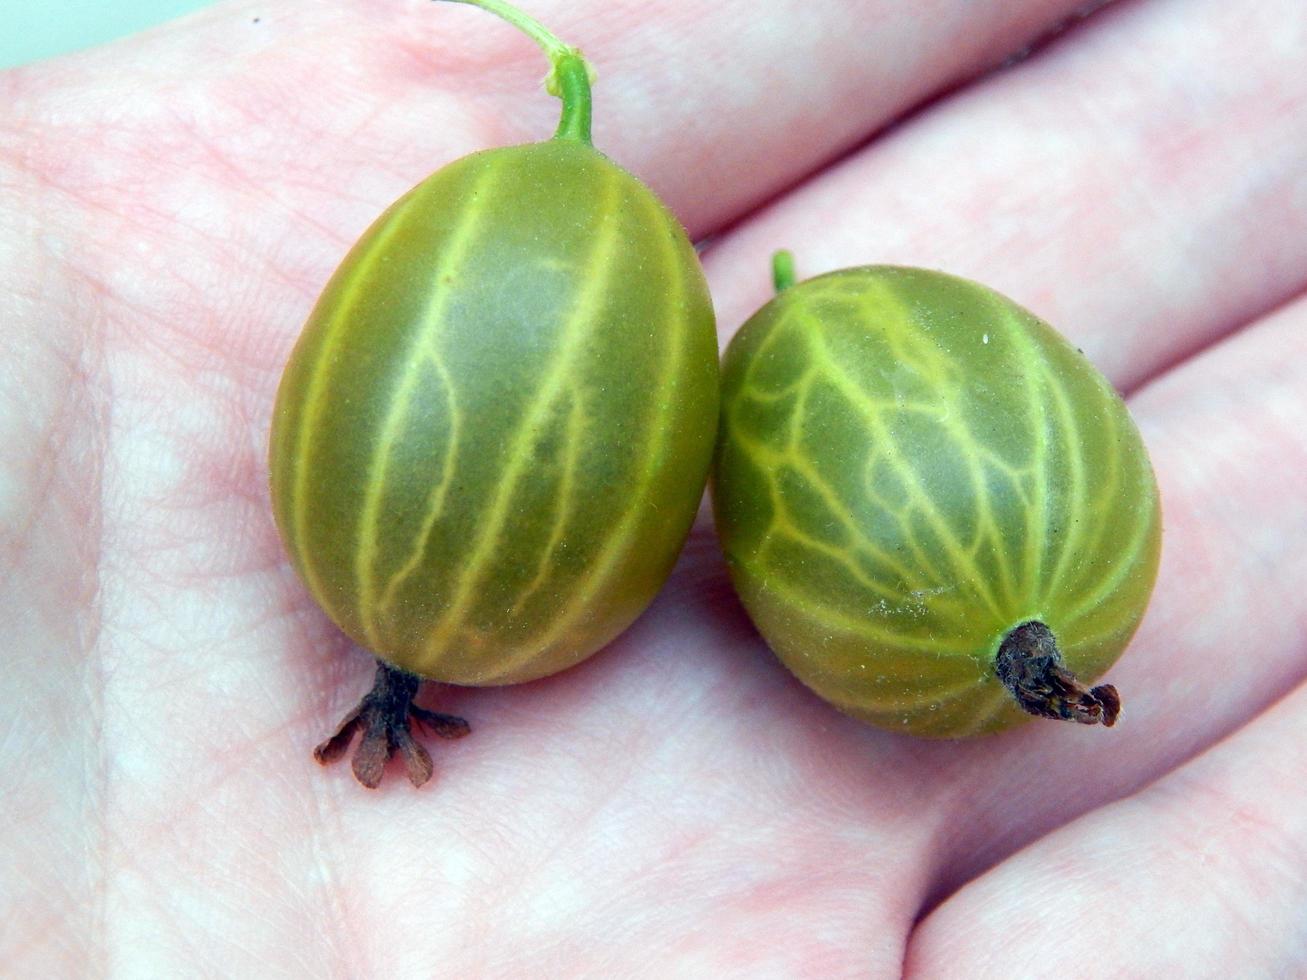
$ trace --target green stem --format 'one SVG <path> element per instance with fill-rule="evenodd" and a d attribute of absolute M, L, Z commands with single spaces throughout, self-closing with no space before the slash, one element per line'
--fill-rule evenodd
<path fill-rule="evenodd" d="M 504 0 L 447 0 L 447 2 L 463 3 L 483 9 L 499 17 L 529 36 L 544 50 L 551 63 L 551 71 L 545 82 L 547 91 L 562 100 L 562 113 L 554 138 L 591 143 L 591 68 L 578 49 L 566 45 L 537 21 Z"/>
<path fill-rule="evenodd" d="M 591 113 L 590 66 L 578 51 L 573 50 L 555 63 L 547 84 L 551 93 L 558 96 L 562 102 L 562 112 L 554 138 L 575 140 L 587 144 L 591 144 Z M 456 0 L 463 3 L 468 0 Z"/>
<path fill-rule="evenodd" d="M 794 258 L 792 253 L 787 250 L 779 250 L 773 254 L 773 280 L 775 291 L 779 293 L 795 285 L 796 278 Z"/>

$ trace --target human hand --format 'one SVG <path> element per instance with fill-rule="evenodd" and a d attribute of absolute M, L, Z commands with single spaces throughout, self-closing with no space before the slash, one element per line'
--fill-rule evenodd
<path fill-rule="evenodd" d="M 338 635 L 292 575 L 272 524 L 266 490 L 266 433 L 278 372 L 318 290 L 349 244 L 383 207 L 427 173 L 472 149 L 547 137 L 557 105 L 532 88 L 546 64 L 532 44 L 481 12 L 418 2 L 322 4 L 288 0 L 275 8 L 235 1 L 129 42 L 0 76 L 0 274 L 4 274 L 0 591 L 7 646 L 0 951 L 14 975 L 83 974 L 91 963 L 122 975 L 812 976 L 1285 973 L 1303 968 L 1307 795 L 1300 786 L 1307 658 L 1306 468 L 1307 446 L 1307 85 L 1299 69 L 1307 16 L 1293 0 L 1122 3 L 1092 17 L 1014 68 L 975 78 L 1073 11 L 1073 1 L 779 4 L 531 4 L 531 11 L 596 63 L 595 145 L 653 185 L 701 240 L 724 339 L 767 297 L 770 251 L 794 248 L 803 275 L 877 261 L 937 267 L 993 285 L 1059 327 L 1127 393 L 1158 470 L 1166 531 L 1159 585 L 1139 635 L 1111 675 L 1126 705 L 1113 731 L 1039 722 L 970 743 L 930 743 L 865 728 L 816 700 L 771 659 L 734 600 L 705 517 L 656 605 L 610 649 L 570 672 L 518 688 L 429 691 L 424 703 L 468 717 L 473 737 L 434 749 L 437 778 L 417 792 L 395 774 L 374 794 L 307 754 L 371 680 L 368 658 Z"/>

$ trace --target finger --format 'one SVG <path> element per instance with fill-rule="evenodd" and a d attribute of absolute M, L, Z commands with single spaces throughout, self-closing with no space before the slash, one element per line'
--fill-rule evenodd
<path fill-rule="evenodd" d="M 1307 549 L 1302 548 L 1302 529 L 1307 526 L 1307 500 L 1300 485 L 1307 468 L 1307 300 L 1303 299 L 1148 386 L 1131 401 L 1154 460 L 1161 488 L 1165 531 L 1158 585 L 1138 636 L 1106 679 L 1116 684 L 1124 701 L 1121 719 L 1111 732 L 1034 724 L 992 742 L 938 747 L 954 777 L 961 813 L 957 832 L 942 841 L 937 860 L 939 890 L 945 891 L 1050 827 L 1138 788 L 1243 724 L 1307 675 Z"/>
<path fill-rule="evenodd" d="M 1307 714 L 1307 688 L 1300 688 L 1266 715 L 1177 772 L 1135 796 L 1088 815 L 1035 844 L 958 892 L 926 918 L 910 939 L 905 971 L 908 976 L 940 976 L 964 962 L 966 976 L 1096 975 L 1163 976 L 1299 976 L 1307 964 L 1307 934 L 1303 927 L 1307 898 L 1307 790 L 1301 777 L 1307 762 L 1302 733 Z"/>
<path fill-rule="evenodd" d="M 531 41 L 481 10 L 418 2 L 323 4 L 300 1 L 278 5 L 234 1 L 121 44 L 18 74 L 13 87 L 23 99 L 9 111 L 44 123 L 50 134 L 42 153 L 59 157 L 46 165 L 73 180 L 96 171 L 86 146 L 106 137 L 101 119 L 111 110 L 113 144 L 143 154 L 192 152 L 194 164 L 222 175 L 234 170 L 268 190 L 296 179 L 349 198 L 366 195 L 375 210 L 443 162 L 478 148 L 546 137 L 556 123 L 557 107 L 538 90 L 547 63 Z M 582 48 L 597 67 L 595 144 L 653 184 L 697 235 L 705 234 L 852 146 L 912 105 L 999 62 L 1074 12 L 1079 0 L 940 0 L 923 19 L 919 8 L 886 0 L 815 4 L 792 0 L 767 5 L 764 15 L 753 2 L 571 3 L 542 0 L 524 6 L 565 40 Z"/>
<path fill-rule="evenodd" d="M 1307 283 L 1307 86 L 1298 53 L 1307 42 L 1307 7 L 1296 1 L 1163 0 L 1112 5 L 1063 42 L 936 105 L 741 227 L 707 258 L 724 330 L 730 330 L 767 297 L 767 256 L 781 245 L 796 250 L 804 276 L 843 266 L 882 262 L 941 268 L 985 282 L 1028 306 L 1066 334 L 1125 389 L 1285 301 Z"/>
<path fill-rule="evenodd" d="M 96 567 L 104 545 L 98 505 L 104 477 L 102 446 L 93 433 L 106 407 L 100 395 L 86 383 L 103 356 L 95 344 L 65 328 L 91 314 L 87 296 L 61 280 L 39 219 L 22 216 L 10 203 L 40 189 L 0 164 L 0 271 L 0 447 L 0 629 L 4 665 L 0 680 L 0 745 L 5 762 L 0 815 L 0 958 L 12 975 L 41 976 L 76 975 L 93 959 L 96 913 L 83 892 L 96 873 L 87 863 L 99 844 L 92 817 L 96 797 L 88 788 L 105 761 L 97 736 L 103 723 L 102 691 L 106 670 L 89 653 L 101 636 L 101 583 Z"/>

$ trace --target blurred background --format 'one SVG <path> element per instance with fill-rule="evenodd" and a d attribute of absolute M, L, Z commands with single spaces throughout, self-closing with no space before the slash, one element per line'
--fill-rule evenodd
<path fill-rule="evenodd" d="M 210 5 L 215 0 L 0 0 L 0 69 L 6 68 L 83 48 L 114 39 Z"/>

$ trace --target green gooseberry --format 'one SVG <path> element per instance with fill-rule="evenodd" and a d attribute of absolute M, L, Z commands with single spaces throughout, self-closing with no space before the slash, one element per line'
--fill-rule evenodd
<path fill-rule="evenodd" d="M 718 362 L 713 308 L 695 251 L 677 220 L 647 187 L 590 145 L 590 69 L 582 56 L 503 0 L 462 0 L 497 14 L 538 41 L 552 62 L 549 90 L 562 99 L 561 122 L 552 140 L 473 153 L 440 169 L 391 206 L 355 244 L 325 287 L 289 359 L 277 394 L 270 441 L 271 494 L 277 526 L 297 572 L 331 620 L 379 659 L 375 687 L 315 754 L 322 763 L 341 757 L 361 730 L 353 771 L 364 785 L 377 786 L 387 757 L 399 750 L 417 786 L 431 775 L 430 757 L 409 733 L 414 716 L 449 738 L 467 733 L 466 722 L 411 705 L 421 679 L 476 686 L 521 683 L 567 669 L 602 648 L 640 615 L 668 576 L 693 521 L 710 469 L 718 411 Z"/>
<path fill-rule="evenodd" d="M 1031 715 L 1113 725 L 1121 702 L 1110 684 L 1087 690 L 1076 677 L 1097 678 L 1119 657 L 1142 618 L 1156 575 L 1161 543 L 1157 486 L 1143 442 L 1119 395 L 1086 357 L 1037 317 L 987 287 L 932 270 L 879 266 L 844 269 L 794 285 L 791 258 L 782 252 L 776 258 L 777 295 L 747 321 L 729 345 L 723 363 L 721 421 L 712 490 L 716 523 L 734 585 L 756 627 L 785 665 L 812 690 L 845 713 L 879 726 L 923 736 L 960 737 L 1003 729 Z"/>

